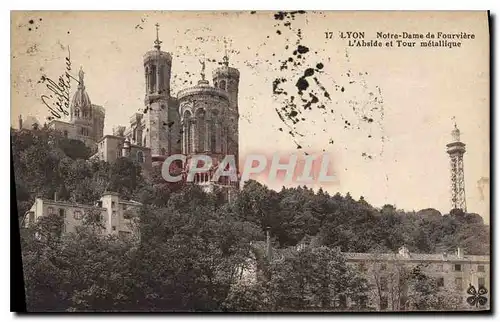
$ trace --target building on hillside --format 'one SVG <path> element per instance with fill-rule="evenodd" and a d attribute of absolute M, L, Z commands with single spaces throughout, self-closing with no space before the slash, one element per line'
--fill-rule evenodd
<path fill-rule="evenodd" d="M 92 104 L 89 96 L 86 90 L 84 82 L 84 73 L 82 69 L 79 70 L 79 78 L 77 90 L 74 95 L 70 103 L 70 109 L 69 113 L 70 117 L 70 121 L 66 122 L 59 119 L 52 119 L 47 124 L 49 128 L 60 132 L 67 138 L 79 140 L 83 142 L 94 152 L 96 151 L 96 145 L 103 135 L 105 115 L 105 111 L 103 107 L 98 105 Z"/>
<path fill-rule="evenodd" d="M 136 230 L 133 219 L 137 210 L 143 205 L 136 201 L 120 199 L 118 193 L 108 192 L 103 195 L 95 205 L 89 205 L 57 200 L 57 195 L 53 200 L 36 198 L 34 204 L 25 215 L 24 224 L 26 227 L 32 225 L 38 221 L 41 217 L 53 214 L 57 214 L 64 219 L 63 233 L 75 232 L 77 227 L 82 225 L 84 217 L 92 210 L 100 212 L 103 228 L 102 233 L 123 236 L 127 236 L 138 233 Z"/>
<path fill-rule="evenodd" d="M 402 311 L 415 310 L 415 304 L 412 300 L 410 287 L 404 282 L 410 274 L 417 268 L 425 276 L 432 277 L 435 281 L 438 293 L 452 301 L 452 297 L 456 296 L 456 306 L 464 308 L 470 307 L 466 302 L 468 286 L 473 285 L 477 290 L 480 285 L 490 291 L 490 256 L 465 255 L 462 248 L 458 248 L 455 254 L 422 254 L 410 253 L 407 248 L 402 246 L 397 253 L 342 253 L 348 266 L 354 269 L 367 280 L 368 290 L 357 301 L 341 296 L 332 300 L 331 306 L 343 311 L 351 308 L 384 311 Z M 300 252 L 306 247 L 312 247 L 301 243 L 299 246 L 279 249 L 271 247 L 268 236 L 268 243 L 261 241 L 252 243 L 252 252 L 244 266 L 238 271 L 239 283 L 246 285 L 255 283 L 266 277 L 263 273 L 263 266 L 270 261 L 278 265 L 283 262 L 289 257 L 300 256 Z M 482 309 L 490 308 L 488 302 Z"/>
<path fill-rule="evenodd" d="M 439 289 L 448 295 L 457 294 L 461 298 L 463 307 L 467 307 L 465 301 L 468 296 L 467 290 L 470 285 L 477 287 L 482 286 L 490 290 L 490 257 L 482 255 L 465 255 L 463 248 L 457 248 L 456 252 L 451 254 L 444 253 L 440 254 L 424 254 L 410 253 L 407 248 L 402 246 L 397 253 L 343 253 L 348 264 L 358 270 L 367 280 L 371 288 L 366 297 L 366 304 L 380 310 L 389 310 L 396 311 L 413 309 L 414 305 L 406 290 L 400 290 L 400 279 L 405 279 L 416 267 L 426 276 L 434 278 Z"/>
<path fill-rule="evenodd" d="M 135 113 L 130 117 L 128 126 L 116 126 L 112 135 L 107 135 L 97 142 L 97 152 L 92 156 L 110 162 L 119 157 L 128 157 L 143 163 L 143 168 L 147 170 L 154 165 L 160 165 L 169 155 L 182 154 L 187 157 L 187 165 L 192 155 L 201 154 L 212 156 L 213 168 L 206 174 L 200 174 L 195 177 L 195 183 L 201 185 L 205 191 L 212 191 L 217 186 L 238 188 L 238 182 L 229 182 L 226 177 L 221 177 L 219 182 L 213 182 L 211 178 L 221 160 L 228 154 L 234 155 L 238 161 L 238 100 L 239 70 L 229 66 L 229 58 L 224 55 L 223 64 L 212 72 L 213 87 L 205 77 L 205 62 L 201 62 L 202 66 L 201 78 L 195 86 L 179 90 L 177 96 L 172 95 L 170 85 L 172 62 L 172 54 L 161 50 L 157 24 L 157 33 L 153 49 L 145 53 L 143 60 L 145 79 L 145 113 Z"/>
<path fill-rule="evenodd" d="M 234 155 L 237 168 L 239 155 L 238 130 L 239 115 L 238 108 L 238 91 L 240 75 L 239 71 L 229 65 L 229 58 L 225 54 L 222 64 L 212 72 L 212 85 L 205 78 L 205 61 L 201 62 L 202 67 L 201 78 L 196 85 L 180 90 L 176 96 L 171 94 L 171 81 L 172 54 L 161 50 L 157 24 L 157 33 L 153 49 L 146 52 L 143 58 L 145 85 L 144 113 L 135 113 L 131 115 L 128 126 L 115 126 L 112 135 L 103 135 L 105 112 L 101 106 L 92 104 L 84 84 L 84 72 L 80 69 L 78 88 L 72 99 L 70 106 L 70 122 L 53 119 L 48 124 L 49 128 L 59 131 L 66 137 L 83 141 L 92 151 L 91 159 L 97 159 L 112 162 L 121 157 L 126 157 L 138 162 L 146 173 L 154 166 L 160 166 L 169 155 L 182 154 L 187 157 L 184 166 L 185 177 L 190 159 L 195 155 L 202 154 L 210 156 L 213 161 L 212 168 L 206 173 L 195 174 L 194 182 L 199 185 L 207 192 L 213 191 L 216 186 L 226 189 L 229 196 L 239 188 L 239 181 L 230 181 L 226 175 L 215 182 L 211 178 L 226 155 Z"/>

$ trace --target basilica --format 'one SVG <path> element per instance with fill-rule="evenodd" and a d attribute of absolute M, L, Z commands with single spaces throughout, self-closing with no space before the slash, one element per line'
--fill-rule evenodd
<path fill-rule="evenodd" d="M 78 88 L 72 99 L 70 110 L 71 116 L 70 123 L 52 119 L 48 126 L 62 132 L 68 137 L 78 139 L 86 143 L 94 152 L 90 159 L 98 159 L 108 162 L 112 162 L 121 157 L 130 158 L 138 162 L 146 173 L 163 162 L 169 155 L 182 154 L 187 156 L 187 162 L 192 155 L 201 154 L 210 156 L 214 162 L 212 172 L 216 170 L 217 166 L 227 154 L 234 155 L 238 161 L 238 98 L 239 72 L 236 68 L 230 67 L 227 55 L 223 57 L 223 62 L 212 74 L 212 86 L 206 78 L 205 71 L 205 63 L 201 61 L 202 68 L 200 78 L 195 86 L 181 89 L 176 96 L 172 94 L 170 85 L 172 61 L 172 54 L 162 50 L 156 25 L 156 38 L 153 49 L 146 52 L 143 59 L 145 83 L 144 112 L 130 115 L 129 124 L 114 126 L 112 134 L 103 135 L 104 119 L 104 109 L 100 106 L 92 104 L 84 85 L 84 72 L 80 70 Z M 229 182 L 210 182 L 211 174 L 195 178 L 195 182 L 203 186 L 205 191 L 211 191 L 214 185 L 237 185 Z"/>

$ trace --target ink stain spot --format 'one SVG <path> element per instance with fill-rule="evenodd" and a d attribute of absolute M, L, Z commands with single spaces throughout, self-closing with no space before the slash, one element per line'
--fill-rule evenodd
<path fill-rule="evenodd" d="M 309 68 L 305 70 L 304 75 L 306 77 L 313 76 L 314 74 L 314 70 L 311 68 Z"/>
<path fill-rule="evenodd" d="M 275 32 L 279 35 L 281 35 L 281 31 L 279 30 L 278 30 Z"/>
<path fill-rule="evenodd" d="M 318 63 L 316 66 L 317 69 L 323 69 L 324 65 L 322 63 Z"/>
<path fill-rule="evenodd" d="M 34 24 L 34 20 L 30 19 L 32 20 L 29 20 L 29 24 Z"/>
<path fill-rule="evenodd" d="M 306 91 L 309 86 L 309 84 L 307 80 L 303 77 L 302 77 L 297 81 L 296 86 L 298 88 L 299 92 Z"/>
<path fill-rule="evenodd" d="M 305 54 L 305 53 L 309 52 L 309 48 L 305 46 L 301 45 L 299 45 L 297 49 L 297 52 L 301 54 Z"/>

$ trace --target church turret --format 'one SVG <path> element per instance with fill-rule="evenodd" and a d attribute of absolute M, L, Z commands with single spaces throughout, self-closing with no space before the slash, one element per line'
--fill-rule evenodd
<path fill-rule="evenodd" d="M 230 106 L 232 110 L 238 111 L 238 94 L 239 80 L 240 74 L 238 69 L 229 66 L 229 58 L 226 54 L 223 58 L 223 66 L 216 69 L 213 73 L 213 79 L 214 87 L 221 89 L 228 92 L 230 99 Z"/>
<path fill-rule="evenodd" d="M 236 160 L 236 164 L 238 164 L 239 154 L 239 142 L 238 133 L 239 123 L 238 100 L 238 91 L 240 74 L 238 69 L 229 66 L 229 58 L 226 54 L 223 58 L 223 64 L 213 72 L 213 77 L 214 87 L 222 90 L 228 93 L 229 101 L 229 109 L 226 114 L 227 121 L 226 125 L 225 134 L 227 137 L 227 154 L 235 155 Z"/>
<path fill-rule="evenodd" d="M 91 101 L 84 84 L 84 71 L 80 67 L 78 85 L 77 90 L 74 95 L 70 106 L 71 122 L 76 125 L 76 132 L 77 138 L 86 143 L 87 145 L 91 146 L 96 142 L 94 131 L 95 133 L 93 114 L 93 109 Z"/>
<path fill-rule="evenodd" d="M 172 129 L 172 124 L 177 125 L 179 121 L 177 106 L 174 101 L 170 96 L 170 85 L 172 58 L 171 54 L 161 50 L 161 42 L 159 39 L 159 24 L 156 24 L 156 39 L 154 42 L 154 49 L 147 52 L 144 57 L 144 64 L 146 89 L 145 100 L 146 111 L 145 120 L 145 129 L 142 135 L 142 145 L 150 148 L 153 159 L 162 158 L 172 153 L 176 153 L 177 137 Z"/>

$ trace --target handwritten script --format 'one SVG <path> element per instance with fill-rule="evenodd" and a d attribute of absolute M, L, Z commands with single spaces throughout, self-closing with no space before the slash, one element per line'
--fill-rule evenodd
<path fill-rule="evenodd" d="M 41 96 L 42 101 L 48 108 L 52 116 L 49 116 L 48 119 L 51 120 L 55 118 L 60 119 L 62 115 L 69 116 L 71 80 L 72 79 L 79 83 L 77 79 L 70 74 L 71 68 L 70 50 L 68 46 L 68 54 L 65 60 L 66 69 L 64 74 L 57 79 L 57 82 L 46 76 L 42 76 L 40 82 L 46 84 L 47 89 L 50 91 L 50 94 Z"/>

